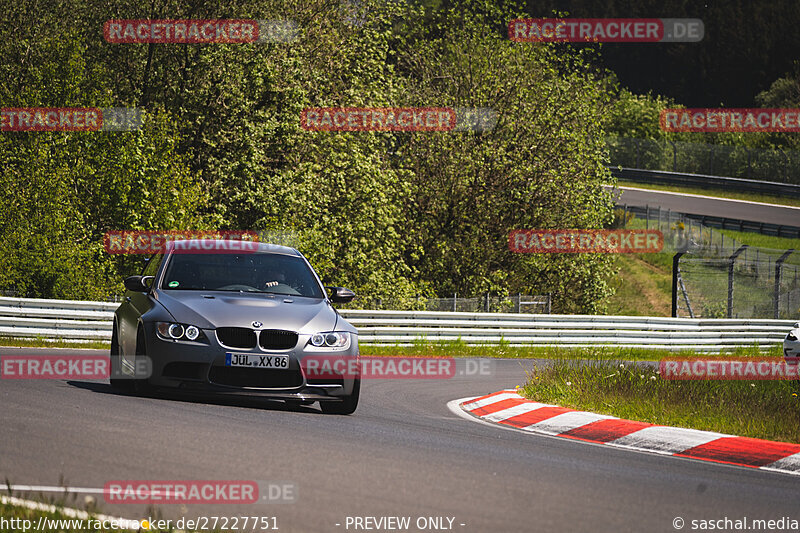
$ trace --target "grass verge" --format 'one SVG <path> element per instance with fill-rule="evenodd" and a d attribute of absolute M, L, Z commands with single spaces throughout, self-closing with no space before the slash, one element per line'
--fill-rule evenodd
<path fill-rule="evenodd" d="M 641 316 L 670 316 L 671 310 L 671 270 L 667 269 L 660 265 L 655 265 L 643 258 L 635 255 L 619 254 L 616 260 L 620 271 L 608 281 L 615 290 L 614 295 L 609 298 L 605 314 L 612 315 Z"/>
<path fill-rule="evenodd" d="M 4 495 L 0 501 L 0 531 L 14 531 L 25 532 L 36 531 L 68 533 L 143 531 L 152 531 L 164 533 L 180 532 L 187 533 L 200 531 L 196 529 L 178 529 L 179 524 L 185 526 L 186 522 L 178 523 L 178 519 L 167 521 L 156 508 L 149 507 L 145 514 L 153 521 L 142 523 L 145 517 L 129 519 L 101 514 L 96 508 L 93 497 L 85 506 L 86 510 L 77 509 L 77 497 L 74 493 L 57 499 L 45 498 L 38 500 Z M 213 533 L 223 531 L 216 526 L 212 529 L 204 529 Z M 132 521 L 138 521 L 138 527 L 134 528 Z M 120 519 L 126 521 L 120 523 Z"/>
<path fill-rule="evenodd" d="M 21 347 L 37 347 L 60 348 L 98 349 L 110 350 L 110 342 L 97 341 L 83 342 L 72 342 L 60 339 L 45 339 L 41 338 L 35 339 L 24 339 L 13 337 L 0 336 L 0 346 Z"/>
<path fill-rule="evenodd" d="M 569 348 L 554 346 L 510 346 L 506 343 L 491 345 L 467 345 L 464 341 L 441 342 L 431 342 L 419 341 L 410 346 L 379 346 L 366 344 L 360 346 L 361 354 L 367 356 L 477 357 L 535 359 L 578 360 L 645 361 L 654 361 L 670 357 L 705 357 L 709 358 L 736 357 L 782 357 L 781 344 L 776 344 L 767 351 L 761 351 L 756 347 L 741 347 L 721 354 L 704 354 L 691 350 L 672 352 L 667 350 L 617 347 L 600 347 L 592 346 Z"/>
<path fill-rule="evenodd" d="M 4 531 L 18 531 L 22 532 L 33 531 L 41 525 L 42 531 L 57 531 L 65 533 L 84 533 L 88 531 L 103 532 L 132 531 L 123 529 L 112 529 L 110 522 L 105 523 L 94 514 L 80 511 L 76 514 L 69 512 L 65 512 L 63 502 L 55 504 L 44 504 L 44 506 L 55 506 L 49 510 L 40 509 L 33 509 L 7 501 L 0 501 L 0 528 Z"/>
<path fill-rule="evenodd" d="M 533 370 L 526 385 L 521 388 L 521 393 L 530 400 L 660 425 L 675 426 L 778 441 L 800 443 L 800 427 L 797 422 L 800 405 L 800 382 L 787 380 L 754 381 L 730 380 L 662 380 L 655 368 L 605 361 L 582 364 L 562 359 Z"/>
<path fill-rule="evenodd" d="M 765 235 L 753 232 L 741 232 L 733 230 L 714 230 L 722 233 L 727 237 L 731 237 L 744 244 L 769 250 L 777 250 L 800 249 L 800 239 L 793 239 L 789 238 Z"/>

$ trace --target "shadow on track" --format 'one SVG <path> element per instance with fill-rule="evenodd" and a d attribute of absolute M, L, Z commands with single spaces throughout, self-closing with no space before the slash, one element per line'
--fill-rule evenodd
<path fill-rule="evenodd" d="M 231 395 L 232 396 L 206 395 L 184 391 L 170 391 L 162 389 L 158 389 L 146 394 L 124 391 L 113 387 L 108 383 L 93 381 L 85 381 L 67 380 L 67 385 L 77 388 L 97 393 L 138 398 L 146 398 L 169 401 L 174 401 L 212 405 L 262 409 L 302 413 L 321 414 L 320 409 L 297 404 L 291 405 L 283 401 L 263 398 Z"/>

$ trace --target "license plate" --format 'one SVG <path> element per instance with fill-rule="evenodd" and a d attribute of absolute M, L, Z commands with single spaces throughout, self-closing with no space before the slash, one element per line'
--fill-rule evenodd
<path fill-rule="evenodd" d="M 226 353 L 225 365 L 232 367 L 246 367 L 264 369 L 288 369 L 289 363 L 289 355 L 272 355 L 244 354 Z"/>

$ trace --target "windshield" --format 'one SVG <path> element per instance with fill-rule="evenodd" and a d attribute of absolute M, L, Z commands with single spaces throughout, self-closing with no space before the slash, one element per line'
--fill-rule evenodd
<path fill-rule="evenodd" d="M 321 289 L 313 273 L 301 257 L 270 253 L 257 252 L 241 254 L 173 254 L 170 259 L 161 288 L 172 290 L 203 290 L 270 293 L 317 298 L 324 298 Z"/>

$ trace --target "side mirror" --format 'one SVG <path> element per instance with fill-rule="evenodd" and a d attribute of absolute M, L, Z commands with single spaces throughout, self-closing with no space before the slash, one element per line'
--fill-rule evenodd
<path fill-rule="evenodd" d="M 134 275 L 124 279 L 124 285 L 127 290 L 134 292 L 145 292 L 149 291 L 149 287 L 146 282 L 154 280 L 152 276 L 146 276 Z"/>
<path fill-rule="evenodd" d="M 355 297 L 355 293 L 348 289 L 341 287 L 326 287 L 330 292 L 330 300 L 334 303 L 347 303 L 351 301 Z"/>

